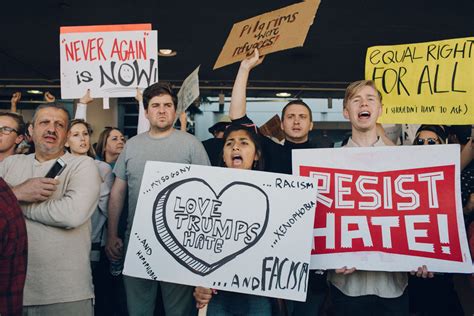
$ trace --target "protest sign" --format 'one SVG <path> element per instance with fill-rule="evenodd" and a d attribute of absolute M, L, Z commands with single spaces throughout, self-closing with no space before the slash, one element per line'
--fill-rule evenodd
<path fill-rule="evenodd" d="M 200 66 L 198 66 L 184 81 L 177 95 L 178 99 L 177 112 L 178 115 L 183 112 L 198 98 L 200 93 L 199 88 L 199 77 L 198 75 Z"/>
<path fill-rule="evenodd" d="M 316 191 L 312 182 L 307 178 L 253 171 L 147 161 L 144 173 L 125 261 L 124 274 L 136 277 L 219 289 L 227 291 L 304 301 L 306 296 Z"/>
<path fill-rule="evenodd" d="M 370 47 L 367 51 L 365 69 L 365 78 L 374 81 L 382 94 L 384 108 L 379 123 L 436 124 L 461 125 L 474 123 L 474 37 L 431 42 L 390 46 L 380 46 Z"/>
<path fill-rule="evenodd" d="M 61 76 L 61 99 L 68 99 L 81 98 L 89 88 L 93 97 L 135 97 L 137 87 L 144 88 L 158 81 L 157 47 L 157 32 L 151 30 L 151 24 L 131 24 L 129 25 L 109 25 L 66 27 L 60 27 L 60 54 Z"/>
<path fill-rule="evenodd" d="M 303 150 L 293 151 L 293 169 L 296 173 L 313 178 L 318 189 L 317 208 L 314 226 L 314 246 L 312 251 L 311 268 L 328 269 L 352 267 L 362 270 L 389 271 L 412 271 L 425 264 L 431 272 L 460 272 L 469 273 L 473 270 L 466 238 L 460 194 L 460 150 L 458 145 L 429 146 L 377 147 Z"/>
<path fill-rule="evenodd" d="M 215 69 L 240 61 L 252 55 L 255 48 L 263 55 L 295 47 L 303 46 L 306 36 L 313 21 L 320 2 L 320 0 L 308 0 L 303 2 L 292 5 L 257 16 L 234 24 L 222 50 L 214 66 Z"/>
<path fill-rule="evenodd" d="M 265 123 L 259 127 L 260 133 L 261 133 L 265 136 L 276 139 L 276 140 L 281 141 L 285 139 L 285 135 L 281 127 L 281 120 L 278 114 L 275 114 L 274 116 Z"/>

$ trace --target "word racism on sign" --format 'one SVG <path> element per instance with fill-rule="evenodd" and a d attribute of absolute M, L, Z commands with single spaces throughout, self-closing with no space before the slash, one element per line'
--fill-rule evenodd
<path fill-rule="evenodd" d="M 92 97 L 126 97 L 135 96 L 137 87 L 144 88 L 158 81 L 157 46 L 157 32 L 151 30 L 151 24 L 136 24 L 132 25 L 114 25 L 67 27 L 60 27 L 61 94 L 62 99 L 80 98 L 90 88 Z"/>
<path fill-rule="evenodd" d="M 308 0 L 303 2 L 285 7 L 278 10 L 272 11 L 234 24 L 232 29 L 220 54 L 214 66 L 215 69 L 240 61 L 252 55 L 254 49 L 258 49 L 261 55 L 267 54 L 295 47 L 303 46 L 306 36 L 313 21 L 317 10 L 319 6 L 320 0 Z"/>
<path fill-rule="evenodd" d="M 381 123 L 434 124 L 443 124 L 458 125 L 474 123 L 474 37 L 423 43 L 391 46 L 378 46 L 369 48 L 366 56 L 365 77 L 375 82 L 383 96 L 384 111 L 380 119 Z"/>
<path fill-rule="evenodd" d="M 314 216 L 316 190 L 310 179 L 298 177 L 259 172 L 157 162 L 147 162 L 143 178 L 125 264 L 124 274 L 142 278 L 214 288 L 258 295 L 305 300 L 309 270 L 312 227 Z M 291 201 L 286 198 L 290 193 Z"/>
<path fill-rule="evenodd" d="M 450 272 L 468 272 L 472 270 L 463 226 L 462 209 L 457 203 L 460 195 L 456 175 L 459 170 L 453 160 L 452 164 L 415 168 L 405 165 L 400 169 L 400 162 L 396 165 L 397 170 L 375 171 L 320 167 L 315 164 L 307 165 L 303 162 L 299 166 L 299 173 L 314 179 L 318 189 L 317 208 L 314 226 L 314 240 L 312 268 L 340 268 L 345 265 L 361 269 L 389 271 L 410 271 L 426 263 L 431 271 Z M 379 253 L 383 259 L 375 262 L 355 253 Z M 412 152 L 411 158 L 423 161 L 423 155 L 436 154 L 427 150 Z M 357 155 L 343 149 L 333 155 L 348 155 L 355 159 Z M 350 262 L 341 262 L 341 254 L 348 254 L 353 256 Z M 384 161 L 385 156 L 373 153 L 373 160 Z M 402 256 L 408 259 L 390 258 L 389 254 Z M 447 150 L 459 150 L 458 146 L 448 146 Z M 330 255 L 339 255 L 337 261 Z"/>

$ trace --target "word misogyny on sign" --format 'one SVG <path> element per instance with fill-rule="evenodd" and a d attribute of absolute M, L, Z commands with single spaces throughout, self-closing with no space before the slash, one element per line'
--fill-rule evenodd
<path fill-rule="evenodd" d="M 363 251 L 376 251 L 457 261 L 462 261 L 456 217 L 456 206 L 452 191 L 445 188 L 454 188 L 454 164 L 445 166 L 381 172 L 372 172 L 301 166 L 301 174 L 315 179 L 315 185 L 318 189 L 317 206 L 314 230 L 314 245 L 313 254 L 321 254 Z"/>

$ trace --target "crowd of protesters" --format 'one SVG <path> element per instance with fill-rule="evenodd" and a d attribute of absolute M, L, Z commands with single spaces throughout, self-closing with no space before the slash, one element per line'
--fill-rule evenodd
<path fill-rule="evenodd" d="M 264 61 L 256 50 L 254 55 L 241 62 L 233 88 L 229 116 L 209 129 L 215 137 L 202 143 L 186 131 L 173 128 L 177 117 L 177 97 L 171 86 L 164 83 L 153 84 L 135 97 L 139 102 L 141 121 L 138 135 L 126 141 L 122 132 L 116 127 L 106 127 L 100 134 L 97 144 L 91 144 L 92 126 L 87 121 L 87 106 L 92 100 L 89 91 L 78 101 L 75 118 L 49 93 L 45 95 L 45 102 L 37 108 L 31 122 L 26 125 L 22 116 L 16 113 L 21 94 L 13 94 L 11 111 L 0 114 L 0 315 L 157 315 L 193 315 L 207 305 L 207 315 L 463 315 L 463 310 L 454 287 L 452 274 L 434 274 L 424 265 L 411 273 L 372 271 L 360 271 L 341 262 L 340 269 L 329 271 L 311 271 L 306 302 L 296 302 L 213 290 L 205 287 L 196 287 L 124 276 L 119 273 L 126 253 L 145 164 L 148 160 L 265 171 L 292 174 L 291 150 L 320 147 L 308 138 L 314 124 L 310 107 L 302 100 L 290 101 L 281 112 L 281 128 L 286 138 L 282 145 L 262 135 L 246 112 L 246 87 L 251 71 Z M 351 122 L 352 134 L 344 143 L 349 147 L 395 146 L 377 123 L 382 110 L 382 96 L 372 81 L 360 80 L 347 86 L 343 106 L 343 116 Z M 464 213 L 468 232 L 474 233 L 471 223 L 474 204 L 472 126 L 445 126 L 421 125 L 415 136 L 412 145 L 435 145 L 455 142 L 461 145 L 461 193 Z M 66 167 L 57 177 L 44 177 L 59 158 Z M 187 120 L 181 116 L 182 127 Z"/>

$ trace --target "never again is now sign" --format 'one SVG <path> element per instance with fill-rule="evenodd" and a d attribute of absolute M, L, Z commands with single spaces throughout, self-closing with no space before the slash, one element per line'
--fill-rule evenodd
<path fill-rule="evenodd" d="M 80 98 L 90 88 L 92 97 L 130 97 L 135 96 L 137 87 L 143 89 L 158 81 L 157 40 L 157 31 L 151 30 L 151 24 L 129 24 L 125 25 L 110 25 L 88 26 L 60 27 L 61 93 L 61 99 L 68 99 Z"/>

